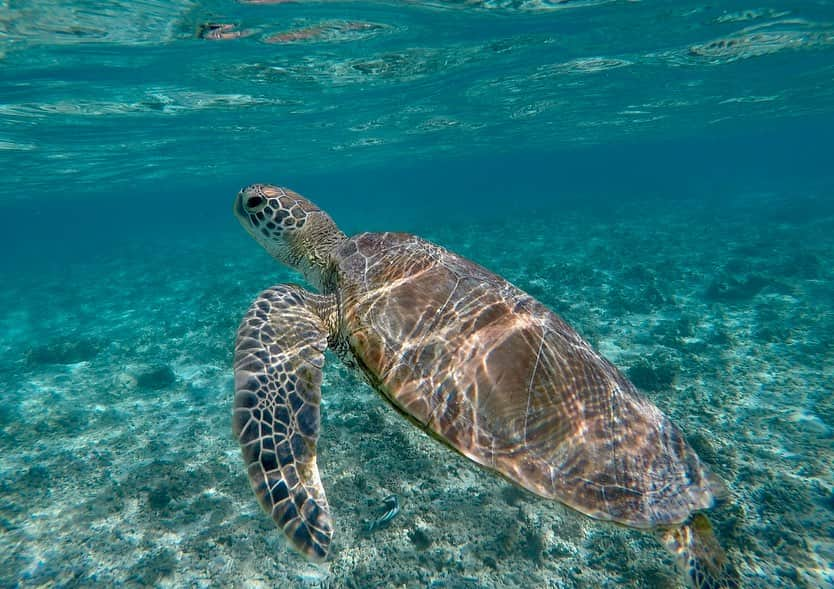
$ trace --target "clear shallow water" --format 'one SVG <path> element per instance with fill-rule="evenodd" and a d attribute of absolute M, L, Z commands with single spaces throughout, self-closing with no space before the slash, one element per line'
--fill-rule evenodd
<path fill-rule="evenodd" d="M 174 586 L 635 587 L 676 587 L 679 581 L 668 556 L 646 535 L 598 524 L 511 488 L 421 436 L 330 357 L 327 367 L 320 463 L 337 524 L 336 555 L 327 572 L 312 568 L 287 549 L 250 494 L 229 425 L 231 348 L 238 319 L 259 289 L 298 278 L 271 261 L 231 219 L 231 198 L 239 187 L 257 180 L 289 184 L 325 207 L 346 232 L 385 229 L 416 231 L 497 271 L 559 312 L 680 424 L 699 453 L 728 482 L 733 500 L 714 514 L 716 529 L 750 587 L 832 586 L 834 520 L 832 434 L 834 190 L 830 161 L 834 148 L 834 8 L 828 3 L 674 3 L 312 3 L 308 4 L 0 2 L 0 168 L 5 174 L 0 209 L 0 349 L 0 586 L 165 585 Z M 404 511 L 388 528 L 367 536 L 362 529 L 389 493 L 399 494 Z M 222 42 L 197 38 L 204 22 L 230 23 L 252 35 Z"/>

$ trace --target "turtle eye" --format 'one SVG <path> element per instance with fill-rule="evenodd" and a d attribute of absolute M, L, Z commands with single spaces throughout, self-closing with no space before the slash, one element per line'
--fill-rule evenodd
<path fill-rule="evenodd" d="M 262 209 L 266 203 L 266 199 L 259 195 L 250 195 L 245 200 L 245 206 L 248 211 L 252 213 L 255 213 Z"/>

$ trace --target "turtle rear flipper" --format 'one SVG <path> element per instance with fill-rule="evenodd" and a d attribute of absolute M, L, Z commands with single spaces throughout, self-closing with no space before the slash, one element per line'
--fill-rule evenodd
<path fill-rule="evenodd" d="M 741 585 L 739 575 L 728 559 L 717 540 L 707 517 L 702 514 L 696 514 L 684 526 L 664 531 L 661 535 L 661 541 L 676 557 L 678 567 L 686 577 L 687 585 L 694 589 L 739 589 Z"/>
<path fill-rule="evenodd" d="M 235 350 L 235 395 L 233 419 L 233 430 L 240 442 L 251 485 L 260 503 L 287 536 L 294 547 L 313 560 L 321 561 L 327 556 L 333 532 L 330 512 L 316 463 L 316 445 L 319 433 L 320 413 L 320 389 L 328 332 L 323 316 L 334 304 L 331 298 L 310 293 L 294 285 L 280 285 L 263 291 L 253 303 L 244 317 L 238 331 Z"/>

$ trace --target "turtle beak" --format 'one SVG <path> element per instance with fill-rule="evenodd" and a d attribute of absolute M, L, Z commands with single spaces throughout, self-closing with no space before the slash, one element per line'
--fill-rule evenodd
<path fill-rule="evenodd" d="M 235 198 L 233 205 L 233 212 L 240 222 L 248 221 L 248 217 L 243 207 L 243 196 L 244 190 L 241 190 Z"/>

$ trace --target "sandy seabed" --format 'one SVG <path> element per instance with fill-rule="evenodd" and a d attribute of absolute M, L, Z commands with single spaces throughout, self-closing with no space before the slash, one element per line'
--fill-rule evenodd
<path fill-rule="evenodd" d="M 332 561 L 315 567 L 291 551 L 252 496 L 230 425 L 232 344 L 238 320 L 258 291 L 274 283 L 301 279 L 269 260 L 254 243 L 232 232 L 125 249 L 53 270 L 35 267 L 3 278 L 0 305 L 0 587 L 323 587 L 486 588 L 681 587 L 672 560 L 650 535 L 597 522 L 522 491 L 478 468 L 413 428 L 330 354 L 325 371 L 319 465 L 337 526 Z M 543 213 L 533 219 L 434 226 L 421 234 L 496 271 L 555 309 L 680 425 L 699 454 L 728 484 L 732 499 L 711 514 L 717 533 L 749 587 L 834 587 L 834 310 L 834 213 L 819 214 L 817 198 L 783 200 L 771 195 L 750 195 L 719 204 L 644 202 Z M 384 511 L 382 499 L 397 494 L 403 511 L 387 527 L 368 533 L 366 523 Z"/>

